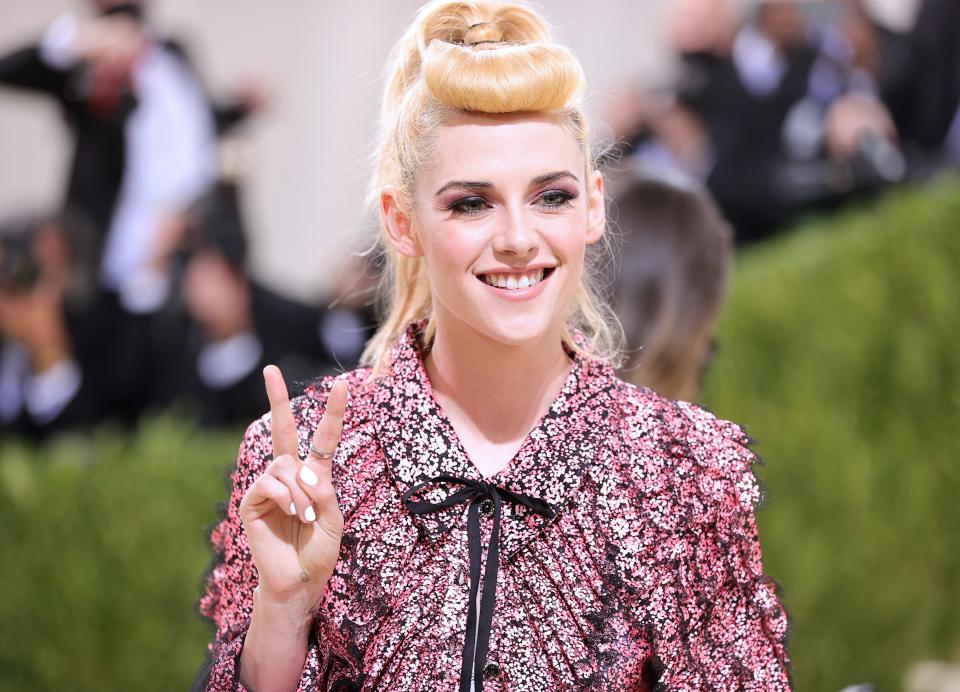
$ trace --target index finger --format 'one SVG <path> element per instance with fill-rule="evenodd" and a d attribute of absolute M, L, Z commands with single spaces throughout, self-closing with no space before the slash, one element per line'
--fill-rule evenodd
<path fill-rule="evenodd" d="M 279 368 L 274 365 L 268 365 L 263 371 L 265 386 L 271 409 L 271 433 L 274 459 L 286 453 L 299 460 L 297 432 L 286 386 Z"/>

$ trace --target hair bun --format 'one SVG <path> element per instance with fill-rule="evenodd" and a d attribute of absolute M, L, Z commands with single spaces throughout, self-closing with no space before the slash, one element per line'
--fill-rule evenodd
<path fill-rule="evenodd" d="M 497 43 L 484 50 L 442 41 L 432 41 L 423 57 L 422 74 L 428 92 L 442 104 L 463 110 L 490 113 L 503 113 L 558 110 L 573 107 L 578 104 L 583 91 L 584 77 L 581 66 L 570 50 L 555 44 L 536 44 L 516 45 Z"/>

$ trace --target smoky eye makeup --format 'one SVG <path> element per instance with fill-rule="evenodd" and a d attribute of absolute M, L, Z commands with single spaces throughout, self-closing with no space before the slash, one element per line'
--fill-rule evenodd
<path fill-rule="evenodd" d="M 474 194 L 456 198 L 442 205 L 445 210 L 456 216 L 471 216 L 479 214 L 487 210 L 490 206 L 487 200 L 482 196 Z"/>
<path fill-rule="evenodd" d="M 577 191 L 570 190 L 563 188 L 551 188 L 538 193 L 535 199 L 535 203 L 548 210 L 552 210 L 561 209 L 567 206 L 574 200 L 578 198 L 579 194 Z"/>
<path fill-rule="evenodd" d="M 478 195 L 469 195 L 463 197 L 459 197 L 443 204 L 442 208 L 456 217 L 467 217 L 481 214 L 489 209 L 491 205 L 485 197 Z M 578 198 L 578 192 L 560 188 L 552 188 L 537 193 L 532 200 L 533 204 L 548 212 L 560 210 L 569 206 L 572 201 Z"/>

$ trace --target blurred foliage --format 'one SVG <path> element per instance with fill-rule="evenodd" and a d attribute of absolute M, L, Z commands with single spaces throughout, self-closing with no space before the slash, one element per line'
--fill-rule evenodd
<path fill-rule="evenodd" d="M 0 636 L 0 691 L 74 689 L 79 691 L 132 690 L 186 690 L 200 664 L 210 632 L 195 610 L 201 577 L 212 556 L 208 546 L 208 530 L 227 495 L 226 475 L 235 458 L 242 431 L 212 434 L 196 432 L 181 419 L 163 417 L 144 424 L 135 437 L 106 426 L 91 435 L 63 437 L 42 449 L 7 442 L 0 452 Z"/>
<path fill-rule="evenodd" d="M 718 415 L 744 423 L 766 465 L 755 467 L 766 488 L 766 505 L 757 515 L 764 552 L 764 571 L 778 580 L 792 623 L 790 648 L 797 690 L 838 690 L 848 684 L 874 682 L 880 690 L 900 690 L 907 667 L 919 658 L 960 658 L 960 352 L 960 186 L 952 179 L 922 191 L 901 191 L 877 204 L 806 224 L 801 230 L 741 255 L 718 335 L 718 352 L 707 378 L 703 401 Z"/>
<path fill-rule="evenodd" d="M 960 186 L 952 182 L 918 192 L 899 193 L 874 206 L 815 222 L 743 256 L 719 332 L 719 351 L 709 374 L 704 400 L 717 414 L 746 423 L 768 465 L 758 470 L 767 487 L 769 505 L 758 513 L 766 571 L 778 580 L 792 621 L 791 652 L 798 691 L 836 690 L 856 682 L 875 682 L 884 690 L 898 689 L 908 663 L 923 657 L 947 658 L 960 652 L 960 442 L 960 353 L 955 344 L 960 331 Z M 133 438 L 107 426 L 89 435 L 64 437 L 40 449 L 10 441 L 0 446 L 0 690 L 185 690 L 200 664 L 210 632 L 194 611 L 202 575 L 211 557 L 206 540 L 218 506 L 227 496 L 226 473 L 231 469 L 242 431 L 203 434 L 176 416 L 148 420 Z"/>

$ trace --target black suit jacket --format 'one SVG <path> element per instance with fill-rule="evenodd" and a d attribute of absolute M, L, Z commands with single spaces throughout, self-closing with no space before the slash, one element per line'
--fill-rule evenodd
<path fill-rule="evenodd" d="M 783 127 L 791 108 L 805 97 L 808 89 L 809 75 L 817 56 L 813 48 L 801 45 L 785 53 L 787 69 L 777 88 L 767 96 L 755 96 L 744 85 L 732 60 L 705 53 L 694 53 L 683 56 L 684 74 L 678 89 L 678 100 L 699 116 L 706 129 L 713 148 L 714 166 L 706 181 L 707 186 L 736 230 L 737 243 L 763 238 L 797 213 L 797 204 L 786 194 L 780 181 L 783 164 L 788 158 L 782 143 Z"/>
<path fill-rule="evenodd" d="M 74 152 L 64 200 L 66 206 L 87 216 L 97 227 L 101 243 L 110 224 L 118 194 L 123 181 L 125 160 L 125 123 L 138 104 L 131 93 L 122 94 L 112 109 L 105 111 L 91 102 L 87 92 L 87 71 L 82 63 L 67 71 L 47 65 L 41 58 L 39 46 L 31 44 L 0 57 L 0 84 L 46 94 L 58 101 L 74 139 Z M 243 104 L 232 103 L 219 106 L 210 101 L 210 107 L 218 132 L 222 133 L 244 119 L 249 112 Z M 196 73 L 183 47 L 174 41 L 164 41 L 159 45 L 183 62 L 192 75 Z"/>
<path fill-rule="evenodd" d="M 893 96 L 889 98 L 902 138 L 924 150 L 940 150 L 960 107 L 960 3 L 955 0 L 925 0 L 921 7 L 914 30 L 910 36 L 906 69 L 900 70 L 901 82 L 892 89 Z"/>
<path fill-rule="evenodd" d="M 187 409 L 195 420 L 207 427 L 246 423 L 270 409 L 263 382 L 262 368 L 269 364 L 279 365 L 293 397 L 318 378 L 328 374 L 338 374 L 356 366 L 358 353 L 352 358 L 341 355 L 342 363 L 329 350 L 322 336 L 324 322 L 329 314 L 325 309 L 307 305 L 280 295 L 252 280 L 250 286 L 252 328 L 262 347 L 260 359 L 256 366 L 237 382 L 223 389 L 213 389 L 202 383 L 197 370 L 198 355 L 207 341 L 199 328 L 193 323 L 177 301 L 173 301 L 167 310 L 152 316 L 155 347 L 159 346 L 156 371 L 165 380 L 154 385 L 160 403 L 174 403 Z M 374 328 L 373 315 L 367 313 L 358 316 L 368 338 Z"/>

